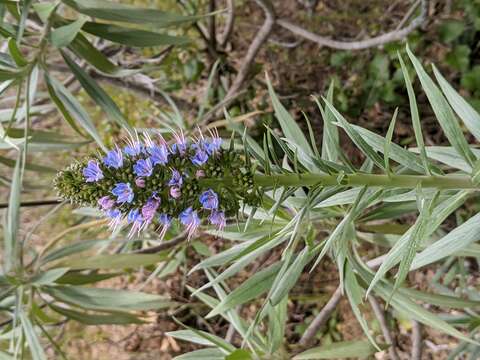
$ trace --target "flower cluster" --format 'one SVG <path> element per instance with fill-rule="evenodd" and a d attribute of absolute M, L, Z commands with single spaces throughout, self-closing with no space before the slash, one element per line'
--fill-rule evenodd
<path fill-rule="evenodd" d="M 136 234 L 153 224 L 160 228 L 160 234 L 162 238 L 174 220 L 180 222 L 188 231 L 189 237 L 193 235 L 204 220 L 221 230 L 225 227 L 227 218 L 235 215 L 238 211 L 240 202 L 255 206 L 258 201 L 258 191 L 254 188 L 252 173 L 240 155 L 232 149 L 222 148 L 222 140 L 215 131 L 208 138 L 201 134 L 195 140 L 187 139 L 182 133 L 174 135 L 170 144 L 159 134 L 156 142 L 146 134 L 141 141 L 137 135 L 130 137 L 123 147 L 117 146 L 104 154 L 100 154 L 73 164 L 59 173 L 55 180 L 55 184 L 60 196 L 77 204 L 98 207 L 111 220 L 110 225 L 114 228 L 122 224 L 130 224 L 130 237 Z"/>

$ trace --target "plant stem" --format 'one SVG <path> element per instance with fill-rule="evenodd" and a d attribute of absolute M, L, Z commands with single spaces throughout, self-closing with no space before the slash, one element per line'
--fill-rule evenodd
<path fill-rule="evenodd" d="M 322 185 L 326 186 L 341 185 L 357 187 L 358 186 L 367 186 L 409 188 L 413 189 L 420 185 L 423 188 L 448 189 L 473 189 L 480 190 L 480 185 L 474 183 L 470 176 L 458 176 L 454 175 L 440 176 L 406 175 L 388 175 L 366 174 L 346 174 L 341 178 L 335 175 L 314 174 L 310 174 L 262 175 L 255 175 L 255 184 L 259 186 L 269 187 L 280 186 L 307 186 Z"/>

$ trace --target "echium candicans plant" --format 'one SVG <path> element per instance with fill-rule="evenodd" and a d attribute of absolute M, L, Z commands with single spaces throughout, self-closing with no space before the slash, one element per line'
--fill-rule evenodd
<path fill-rule="evenodd" d="M 308 123 L 310 142 L 280 102 L 268 81 L 272 105 L 284 136 L 267 127 L 262 146 L 240 129 L 235 130 L 242 135 L 242 144 L 223 143 L 216 134 L 198 134 L 188 138 L 179 133 L 166 140 L 158 136 L 135 135 L 117 147 L 76 162 L 57 176 L 56 186 L 62 196 L 78 204 L 98 207 L 112 219 L 112 225 L 130 224 L 130 234 L 146 229 L 151 224 L 163 234 L 169 223 L 165 219 L 182 223 L 191 236 L 203 224 L 223 229 L 222 236 L 232 240 L 231 246 L 201 261 L 190 272 L 203 270 L 209 281 L 197 289 L 189 288 L 192 294 L 211 308 L 205 319 L 221 316 L 231 324 L 241 340 L 230 343 L 217 336 L 191 328 L 170 334 L 177 338 L 211 346 L 190 355 L 218 358 L 242 354 L 246 359 L 300 359 L 321 358 L 325 351 L 340 358 L 361 348 L 361 356 L 369 356 L 382 348 L 373 335 L 361 306 L 365 298 L 378 298 L 388 304 L 393 316 L 400 314 L 475 346 L 480 346 L 474 338 L 478 327 L 476 312 L 463 311 L 462 324 L 448 321 L 421 305 L 426 304 L 462 310 L 480 308 L 476 292 L 460 286 L 453 291 L 441 280 L 445 266 L 440 267 L 428 293 L 409 287 L 407 277 L 409 272 L 440 261 L 462 261 L 462 256 L 475 256 L 480 252 L 476 243 L 480 238 L 480 215 L 475 205 L 467 210 L 474 213 L 452 229 L 442 229 L 444 221 L 470 200 L 477 200 L 480 187 L 480 152 L 465 139 L 457 115 L 476 139 L 480 141 L 480 115 L 452 88 L 434 66 L 433 70 L 438 86 L 407 47 L 407 52 L 442 130 L 452 146 L 424 146 L 420 116 L 409 71 L 399 55 L 408 95 L 411 117 L 417 148 L 407 149 L 392 142 L 397 110 L 384 137 L 349 122 L 334 108 L 332 87 L 323 102 L 317 101 L 324 123 L 321 152 L 317 147 L 316 136 Z M 298 343 L 286 343 L 285 334 L 289 294 L 304 272 L 313 270 L 325 256 L 330 256 L 339 272 L 339 291 L 347 297 L 353 312 L 367 339 L 354 344 L 338 342 L 326 350 L 322 347 L 306 350 L 320 329 L 312 321 Z M 262 261 L 259 270 L 235 289 L 229 289 L 225 281 L 261 257 L 284 245 L 274 263 Z M 341 152 L 338 129 L 342 129 L 366 159 L 360 168 L 356 166 Z M 253 320 L 240 317 L 241 306 L 253 301 L 259 310 Z M 417 215 L 413 224 L 398 226 L 397 219 L 407 214 Z M 249 217 L 229 222 L 242 212 Z M 204 291 L 211 288 L 217 293 L 215 297 Z M 376 245 L 373 256 L 371 250 L 371 243 Z"/>
<path fill-rule="evenodd" d="M 251 164 L 246 162 L 243 156 L 232 148 L 222 147 L 223 141 L 214 130 L 206 136 L 199 131 L 195 138 L 186 138 L 182 131 L 173 134 L 173 140 L 170 145 L 161 134 L 155 136 L 131 134 L 123 145 L 117 144 L 115 148 L 75 163 L 58 174 L 55 180 L 55 184 L 60 196 L 76 204 L 97 207 L 109 218 L 111 227 L 115 228 L 123 223 L 131 225 L 129 235 L 133 236 L 151 225 L 160 229 L 162 239 L 174 219 L 179 222 L 187 229 L 189 239 L 204 220 L 221 230 L 225 227 L 227 217 L 234 217 L 239 213 L 240 202 L 249 205 L 258 205 L 259 194 L 253 183 Z"/>

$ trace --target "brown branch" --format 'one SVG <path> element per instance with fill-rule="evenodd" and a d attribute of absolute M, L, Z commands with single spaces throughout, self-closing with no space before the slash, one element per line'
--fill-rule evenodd
<path fill-rule="evenodd" d="M 156 246 L 139 250 L 133 252 L 133 253 L 138 254 L 152 254 L 157 253 L 161 251 L 169 249 L 183 242 L 187 239 L 187 232 L 182 232 L 182 233 L 175 237 L 171 240 L 164 242 Z"/>
<path fill-rule="evenodd" d="M 226 1 L 227 5 L 227 18 L 225 26 L 222 33 L 220 35 L 218 40 L 219 46 L 224 47 L 227 43 L 233 31 L 235 19 L 235 7 L 234 0 L 228 0 Z"/>
<path fill-rule="evenodd" d="M 63 201 L 60 199 L 48 199 L 46 200 L 40 200 L 24 201 L 19 204 L 20 207 L 32 207 L 39 206 L 56 205 L 61 203 Z M 9 207 L 9 203 L 0 203 L 0 209 L 4 209 Z"/>
<path fill-rule="evenodd" d="M 372 296 L 367 296 L 373 311 L 379 323 L 386 343 L 390 345 L 389 350 L 389 355 L 391 360 L 400 360 L 396 350 L 396 343 L 395 338 L 391 336 L 384 312 L 382 310 L 380 305 L 376 299 Z"/>
<path fill-rule="evenodd" d="M 265 22 L 257 33 L 248 49 L 239 71 L 225 97 L 225 101 L 233 97 L 236 93 L 240 91 L 249 74 L 252 65 L 260 49 L 267 40 L 272 30 L 275 23 L 275 12 L 270 0 L 255 0 L 258 5 L 262 8 L 265 14 Z"/>
<path fill-rule="evenodd" d="M 421 360 L 422 358 L 422 327 L 420 323 L 414 320 L 412 320 L 412 333 L 411 335 L 412 345 L 411 360 Z"/>
<path fill-rule="evenodd" d="M 320 312 L 314 319 L 308 327 L 300 339 L 299 344 L 302 347 L 307 347 L 311 342 L 314 338 L 319 329 L 323 327 L 328 320 L 340 301 L 343 295 L 342 292 L 342 288 L 339 286 L 334 292 L 329 301 L 325 305 Z"/>
<path fill-rule="evenodd" d="M 324 325 L 331 315 L 340 301 L 342 297 L 342 289 L 339 285 L 330 299 L 321 311 L 315 318 L 311 324 L 307 328 L 305 332 L 301 338 L 299 342 L 300 348 L 304 348 L 308 346 L 313 339 L 318 330 Z M 381 256 L 367 261 L 367 266 L 373 269 L 378 268 L 382 263 L 385 258 L 385 254 Z"/>
<path fill-rule="evenodd" d="M 208 20 L 209 28 L 209 38 L 211 45 L 213 49 L 216 49 L 217 45 L 216 28 L 216 17 L 212 15 L 210 15 Z M 210 0 L 209 3 L 209 13 L 214 13 L 216 9 L 216 0 Z"/>
<path fill-rule="evenodd" d="M 338 41 L 318 35 L 307 30 L 284 19 L 278 19 L 275 23 L 299 36 L 314 42 L 321 46 L 342 50 L 358 50 L 383 45 L 387 43 L 404 39 L 409 34 L 421 26 L 427 18 L 428 6 L 428 0 L 422 0 L 421 5 L 421 10 L 420 15 L 416 18 L 407 26 L 401 29 L 392 31 L 382 35 L 360 41 Z"/>

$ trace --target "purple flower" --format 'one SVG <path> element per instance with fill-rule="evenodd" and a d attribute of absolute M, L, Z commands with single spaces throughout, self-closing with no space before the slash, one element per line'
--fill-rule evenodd
<path fill-rule="evenodd" d="M 144 188 L 145 186 L 145 181 L 144 179 L 139 177 L 140 178 L 136 178 L 135 181 L 136 186 L 140 188 Z"/>
<path fill-rule="evenodd" d="M 117 198 L 116 202 L 122 204 L 126 202 L 130 203 L 133 201 L 134 195 L 134 194 L 131 187 L 129 183 L 117 183 L 113 189 L 112 189 L 111 193 L 117 197 Z"/>
<path fill-rule="evenodd" d="M 110 209 L 114 206 L 115 202 L 115 201 L 108 196 L 104 196 L 97 201 L 98 205 L 103 209 L 101 210 L 106 210 Z"/>
<path fill-rule="evenodd" d="M 134 235 L 139 233 L 144 225 L 144 220 L 142 216 L 142 215 L 138 209 L 133 209 L 131 210 L 130 210 L 127 216 L 127 222 L 130 224 L 134 223 L 133 224 L 129 232 L 128 237 L 128 238 L 132 238 Z"/>
<path fill-rule="evenodd" d="M 116 150 L 112 150 L 107 152 L 106 156 L 103 158 L 103 162 L 107 167 L 111 167 L 117 169 L 123 166 L 123 155 L 120 149 L 117 148 Z"/>
<path fill-rule="evenodd" d="M 200 166 L 207 162 L 208 160 L 208 155 L 206 151 L 200 148 L 197 148 L 195 155 L 192 157 L 191 158 L 192 163 L 198 166 Z"/>
<path fill-rule="evenodd" d="M 226 220 L 225 213 L 222 211 L 213 211 L 208 218 L 211 224 L 217 226 L 218 230 L 223 230 L 226 225 Z"/>
<path fill-rule="evenodd" d="M 194 233 L 195 233 L 201 222 L 200 218 L 198 216 L 197 211 L 193 210 L 192 207 L 190 207 L 186 209 L 181 213 L 180 212 L 179 218 L 180 222 L 185 226 L 186 226 L 186 230 L 188 231 L 188 238 L 189 240 Z"/>
<path fill-rule="evenodd" d="M 183 183 L 183 179 L 179 171 L 174 169 L 172 171 L 172 176 L 168 183 L 169 186 L 174 186 L 181 187 Z"/>
<path fill-rule="evenodd" d="M 128 214 L 127 217 L 127 222 L 130 224 L 138 221 L 142 222 L 143 220 L 142 215 L 139 210 L 139 209 L 135 208 L 137 209 L 131 209 Z"/>
<path fill-rule="evenodd" d="M 149 177 L 152 173 L 153 171 L 153 167 L 152 162 L 149 157 L 148 159 L 140 159 L 133 165 L 134 173 L 138 176 L 145 177 Z"/>
<path fill-rule="evenodd" d="M 163 225 L 170 225 L 172 221 L 172 217 L 167 214 L 161 213 L 158 217 L 159 222 Z"/>
<path fill-rule="evenodd" d="M 144 152 L 144 146 L 137 140 L 133 139 L 129 139 L 127 144 L 123 149 L 123 150 L 127 155 L 132 156 L 137 156 Z"/>
<path fill-rule="evenodd" d="M 106 212 L 106 216 L 112 219 L 114 219 L 122 216 L 120 209 L 111 209 Z"/>
<path fill-rule="evenodd" d="M 172 186 L 174 187 L 171 187 L 169 192 L 171 197 L 175 199 L 178 199 L 181 195 L 181 189 L 178 187 L 176 186 Z"/>
<path fill-rule="evenodd" d="M 142 208 L 141 212 L 143 217 L 147 223 L 151 222 L 160 204 L 160 201 L 152 198 L 150 198 Z"/>
<path fill-rule="evenodd" d="M 151 159 L 153 163 L 153 165 L 162 164 L 160 165 L 165 165 L 168 161 L 168 157 L 169 153 L 168 149 L 166 145 L 163 144 L 158 146 L 153 146 L 148 150 L 151 156 Z"/>
<path fill-rule="evenodd" d="M 204 209 L 210 210 L 214 210 L 218 208 L 219 203 L 218 196 L 212 189 L 209 189 L 201 194 L 199 199 Z"/>
<path fill-rule="evenodd" d="M 86 180 L 86 182 L 96 182 L 104 178 L 103 172 L 102 171 L 99 166 L 98 162 L 95 160 L 90 160 L 87 165 L 83 170 L 83 174 Z"/>
<path fill-rule="evenodd" d="M 122 214 L 120 210 L 118 209 L 111 209 L 106 211 L 106 216 L 111 219 L 109 223 L 109 226 L 112 231 L 114 231 L 118 225 L 122 222 Z"/>
<path fill-rule="evenodd" d="M 173 138 L 174 136 L 176 142 L 172 145 L 172 153 L 177 153 L 177 152 L 181 155 L 182 155 L 186 152 L 187 144 L 183 133 L 181 130 L 180 134 L 174 133 L 173 134 Z"/>
<path fill-rule="evenodd" d="M 172 220 L 172 219 L 169 215 L 165 214 L 160 214 L 158 218 L 159 221 L 162 226 L 162 228 L 159 235 L 160 235 L 160 240 L 162 240 L 163 239 L 171 224 Z"/>
<path fill-rule="evenodd" d="M 196 169 L 195 176 L 198 180 L 199 179 L 203 177 L 205 177 L 205 173 L 204 170 L 198 169 L 197 171 Z"/>
<path fill-rule="evenodd" d="M 220 150 L 223 141 L 221 138 L 217 137 L 213 137 L 210 142 L 206 142 L 205 148 L 208 154 L 211 155 Z"/>

